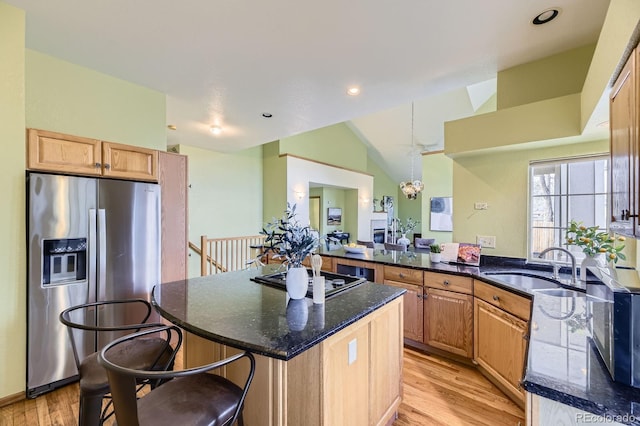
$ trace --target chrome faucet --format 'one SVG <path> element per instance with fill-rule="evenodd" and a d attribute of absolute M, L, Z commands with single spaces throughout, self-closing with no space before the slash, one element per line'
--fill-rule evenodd
<path fill-rule="evenodd" d="M 539 258 L 543 258 L 545 254 L 551 251 L 560 251 L 566 254 L 570 258 L 571 262 L 572 279 L 571 284 L 577 284 L 576 261 L 575 256 L 571 252 L 566 249 L 559 247 L 550 247 L 543 250 L 538 256 Z M 557 274 L 556 263 L 552 262 L 554 269 L 554 278 L 557 278 Z"/>

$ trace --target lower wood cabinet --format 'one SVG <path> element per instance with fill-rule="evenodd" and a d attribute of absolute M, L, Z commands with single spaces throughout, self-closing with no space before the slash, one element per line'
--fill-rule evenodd
<path fill-rule="evenodd" d="M 398 298 L 288 361 L 257 355 L 255 375 L 247 396 L 243 413 L 245 425 L 296 425 L 315 426 L 352 425 L 356 426 L 391 424 L 400 405 L 402 392 L 402 361 L 403 357 L 402 332 L 402 298 Z M 193 367 L 224 358 L 238 352 L 237 349 L 207 340 L 186 332 L 184 358 L 185 367 Z M 233 364 L 224 368 L 219 374 L 239 384 L 243 383 L 249 365 L 248 360 L 244 365 Z"/>
<path fill-rule="evenodd" d="M 424 297 L 424 343 L 429 346 L 468 358 L 472 358 L 473 352 L 474 308 L 472 295 L 426 287 Z"/>
<path fill-rule="evenodd" d="M 384 279 L 384 284 L 401 288 L 408 290 L 403 297 L 404 310 L 403 315 L 404 324 L 403 328 L 404 334 L 404 338 L 410 339 L 419 342 L 423 342 L 423 314 L 424 310 L 423 306 L 424 302 L 423 297 L 423 286 L 407 283 Z"/>
<path fill-rule="evenodd" d="M 474 358 L 478 365 L 513 399 L 523 405 L 525 395 L 521 383 L 524 371 L 524 364 L 526 355 L 528 326 L 527 322 L 476 297 L 475 302 L 475 321 Z"/>
<path fill-rule="evenodd" d="M 384 265 L 384 284 L 405 289 L 407 291 L 403 297 L 404 310 L 403 314 L 404 328 L 403 326 L 404 338 L 413 340 L 417 342 L 422 342 L 423 338 L 423 314 L 424 310 L 423 305 L 423 273 L 421 270 L 402 267 L 390 266 Z"/>

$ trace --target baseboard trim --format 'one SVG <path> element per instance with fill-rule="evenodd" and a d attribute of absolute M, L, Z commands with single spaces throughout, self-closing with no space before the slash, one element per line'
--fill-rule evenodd
<path fill-rule="evenodd" d="M 26 399 L 26 393 L 24 392 L 20 392 L 15 394 L 0 398 L 0 408 L 10 405 L 14 403 L 19 402 Z"/>

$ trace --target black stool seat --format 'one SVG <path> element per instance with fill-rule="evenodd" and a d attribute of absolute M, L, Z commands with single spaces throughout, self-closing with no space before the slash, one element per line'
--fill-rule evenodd
<path fill-rule="evenodd" d="M 185 370 L 165 371 L 152 371 L 148 369 L 137 369 L 125 366 L 128 356 L 122 356 L 124 349 L 152 335 L 166 336 L 165 341 L 177 341 L 174 351 L 178 351 L 183 339 L 179 327 L 165 325 L 122 337 L 110 343 L 99 353 L 98 361 L 107 371 L 118 426 L 199 425 L 231 425 L 237 420 L 239 425 L 243 425 L 242 412 L 244 402 L 255 371 L 255 359 L 250 352 L 242 352 L 217 362 Z M 249 364 L 246 380 L 242 388 L 223 377 L 207 373 L 240 360 L 247 357 Z M 143 379 L 166 382 L 140 398 L 136 398 L 136 381 Z"/>

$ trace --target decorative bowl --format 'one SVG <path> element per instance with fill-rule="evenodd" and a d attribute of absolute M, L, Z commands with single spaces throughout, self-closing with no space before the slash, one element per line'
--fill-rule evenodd
<path fill-rule="evenodd" d="M 343 245 L 344 250 L 349 253 L 356 253 L 360 254 L 365 253 L 366 249 L 366 246 L 362 245 L 358 245 L 354 246 Z"/>

